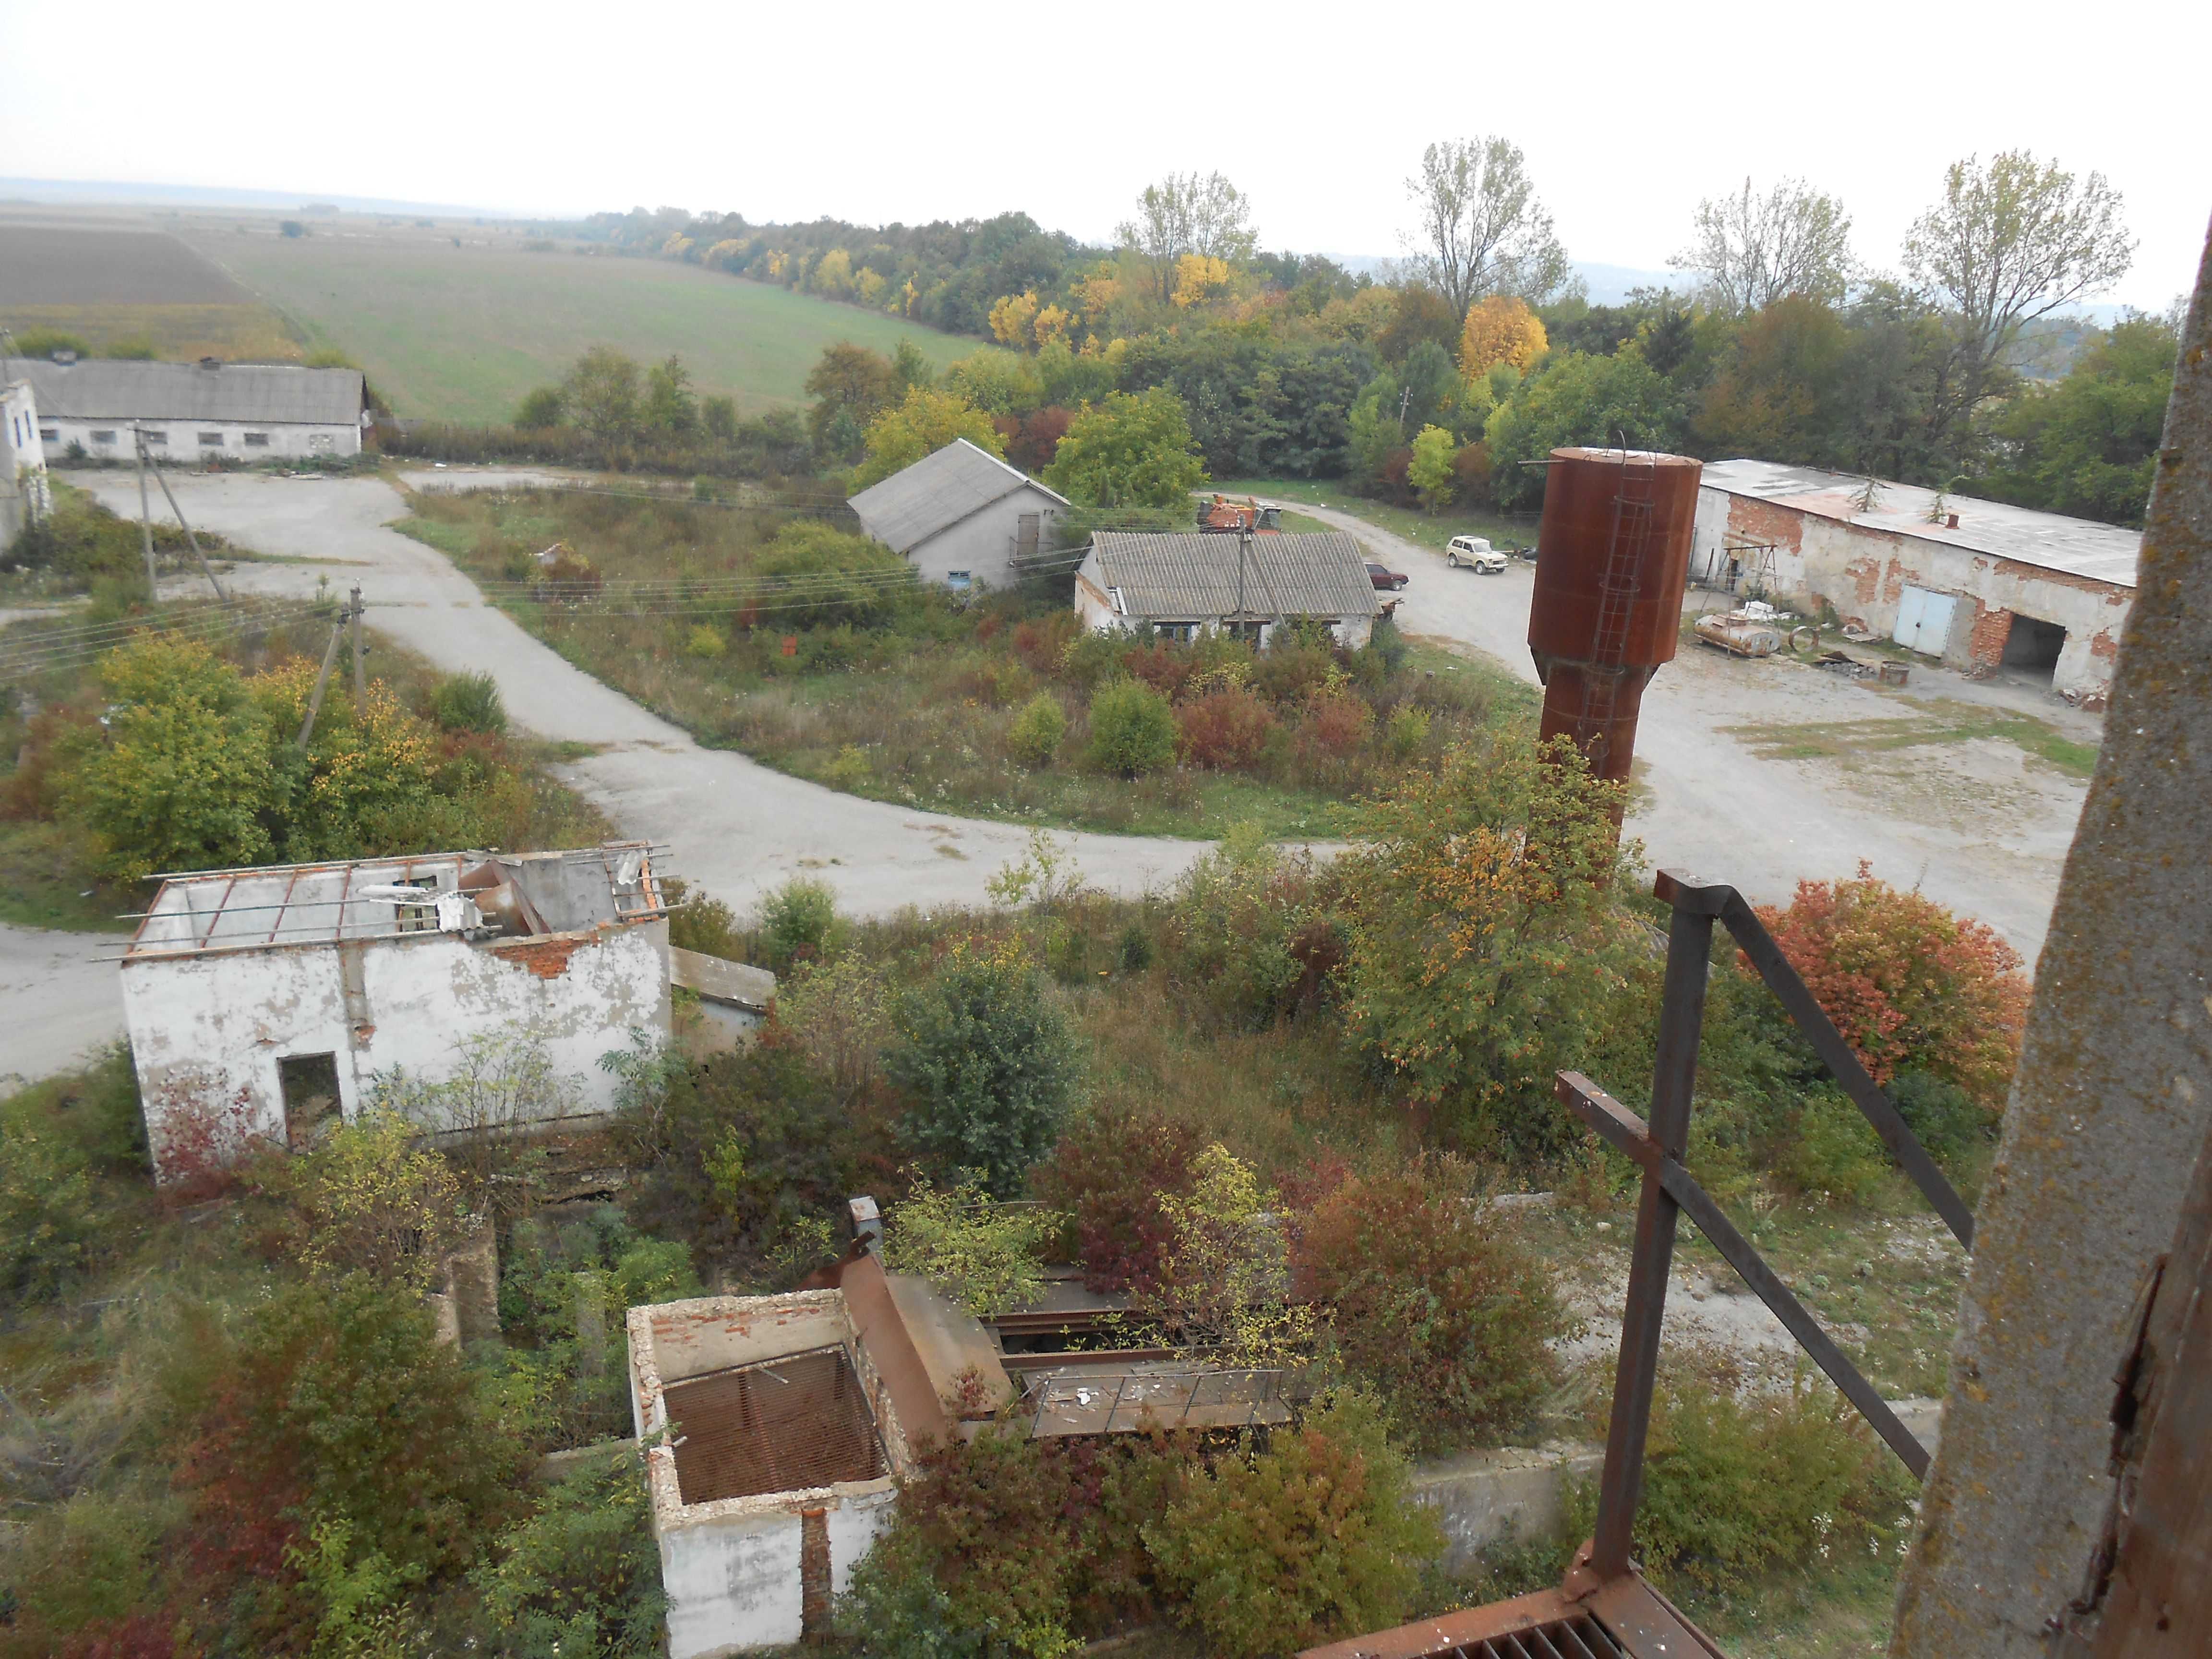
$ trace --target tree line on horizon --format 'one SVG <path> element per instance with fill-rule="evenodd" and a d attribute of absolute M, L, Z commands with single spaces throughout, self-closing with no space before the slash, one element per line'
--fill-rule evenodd
<path fill-rule="evenodd" d="M 2109 289 L 2127 270 L 2135 246 L 2107 181 L 2019 151 L 1956 161 L 1906 239 L 1899 272 L 1872 270 L 1852 251 L 1850 216 L 1839 199 L 1798 179 L 1741 188 L 1700 204 L 1675 264 L 1684 286 L 1638 290 L 1620 306 L 1589 303 L 1516 144 L 1498 137 L 1430 144 L 1407 187 L 1415 220 L 1403 263 L 1379 276 L 1261 246 L 1249 199 L 1220 173 L 1174 173 L 1142 191 L 1113 248 L 1090 247 L 1018 212 L 960 224 L 773 226 L 672 209 L 595 215 L 575 230 L 618 247 L 781 285 L 990 342 L 939 382 L 995 428 L 1011 459 L 1041 472 L 1076 413 L 1113 392 L 1170 392 L 1181 403 L 1196 451 L 1214 477 L 1326 477 L 1400 501 L 1527 507 L 1540 497 L 1541 476 L 1521 465 L 1560 443 L 1625 441 L 1713 458 L 1740 454 L 1873 475 L 2118 523 L 2140 523 L 2171 376 L 2177 318 L 2128 313 L 2109 330 L 2081 329 L 2069 371 L 2052 381 L 2027 373 L 2063 307 Z M 810 434 L 822 466 L 860 463 L 882 403 L 811 386 Z M 871 379 L 848 363 L 830 379 Z"/>

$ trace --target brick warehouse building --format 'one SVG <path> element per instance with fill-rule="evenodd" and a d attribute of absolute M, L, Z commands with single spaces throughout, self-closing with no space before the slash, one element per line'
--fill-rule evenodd
<path fill-rule="evenodd" d="M 1867 478 L 1742 459 L 1707 464 L 1702 473 L 1692 573 L 1813 607 L 1824 599 L 1841 618 L 1969 673 L 2015 676 L 2089 706 L 2100 706 L 2112 675 L 2122 626 L 2135 594 L 2142 532 L 1894 483 Z"/>

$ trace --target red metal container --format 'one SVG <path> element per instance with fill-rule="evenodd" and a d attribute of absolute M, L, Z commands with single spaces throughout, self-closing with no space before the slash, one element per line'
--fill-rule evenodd
<path fill-rule="evenodd" d="M 1571 735 L 1601 777 L 1621 781 L 1629 775 L 1643 690 L 1659 666 L 1676 654 L 1702 465 L 1692 458 L 1643 451 L 1562 448 L 1551 452 L 1528 631 L 1529 647 L 1546 692 L 1540 735 Z"/>

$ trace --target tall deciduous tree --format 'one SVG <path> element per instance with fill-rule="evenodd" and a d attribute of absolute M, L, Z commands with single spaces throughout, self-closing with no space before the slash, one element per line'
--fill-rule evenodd
<path fill-rule="evenodd" d="M 995 456 L 1004 458 L 1004 441 L 988 415 L 975 408 L 956 392 L 915 386 L 896 407 L 884 410 L 866 428 L 866 458 L 854 475 L 853 488 L 863 489 L 921 459 L 963 437 Z"/>
<path fill-rule="evenodd" d="M 1905 243 L 1905 267 L 1917 285 L 1954 313 L 1960 362 L 1956 381 L 1966 410 L 1992 391 L 1996 372 L 2025 324 L 2063 306 L 2107 289 L 2129 270 L 2136 246 L 2122 219 L 2123 198 L 2098 172 L 2081 178 L 2022 150 L 1998 153 L 1985 167 L 1972 155 L 1947 169 L 1942 198 L 1913 223 Z"/>
<path fill-rule="evenodd" d="M 1043 481 L 1074 502 L 1084 507 L 1188 508 L 1191 493 L 1206 483 L 1206 471 L 1198 456 L 1182 400 L 1163 386 L 1136 394 L 1116 392 L 1079 415 L 1068 427 Z"/>
<path fill-rule="evenodd" d="M 608 346 L 592 346 L 579 357 L 562 386 L 562 398 L 573 423 L 593 437 L 603 440 L 620 440 L 631 434 L 638 422 L 640 371 L 636 362 Z"/>
<path fill-rule="evenodd" d="M 1757 192 L 1747 175 L 1740 191 L 1725 198 L 1701 199 L 1696 212 L 1692 242 L 1668 261 L 1674 267 L 1701 274 L 1705 297 L 1711 307 L 1731 316 L 1756 312 L 1791 294 L 1832 303 L 1843 298 L 1854 265 L 1849 242 L 1851 222 L 1840 200 L 1796 179 L 1784 178 L 1765 192 Z"/>
<path fill-rule="evenodd" d="M 1408 248 L 1431 283 L 1449 299 L 1461 319 L 1475 300 L 1494 293 L 1514 293 L 1535 302 L 1549 299 L 1568 287 L 1572 271 L 1548 214 L 1537 198 L 1520 148 L 1501 136 L 1431 143 L 1423 153 L 1420 173 L 1406 182 L 1419 212 L 1419 226 L 1407 240 Z"/>
<path fill-rule="evenodd" d="M 1524 375 L 1547 351 L 1550 343 L 1543 324 L 1524 301 L 1515 296 L 1492 295 L 1468 309 L 1461 334 L 1460 368 L 1470 380 L 1483 377 L 1496 365 L 1505 362 Z"/>
<path fill-rule="evenodd" d="M 1172 173 L 1139 194 L 1138 216 L 1117 228 L 1121 244 L 1141 253 L 1150 264 L 1158 300 L 1164 302 L 1171 298 L 1177 263 L 1186 254 L 1195 254 L 1234 264 L 1250 258 L 1256 249 L 1257 235 L 1251 224 L 1249 200 L 1219 172 L 1200 174 Z"/>
<path fill-rule="evenodd" d="M 805 382 L 805 390 L 814 401 L 808 413 L 809 432 L 818 451 L 830 454 L 845 453 L 839 441 L 841 434 L 856 439 L 872 420 L 904 395 L 896 365 L 880 354 L 845 340 L 826 347 Z"/>

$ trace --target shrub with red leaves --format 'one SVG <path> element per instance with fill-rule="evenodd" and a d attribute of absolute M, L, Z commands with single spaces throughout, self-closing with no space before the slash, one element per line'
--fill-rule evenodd
<path fill-rule="evenodd" d="M 1182 756 L 1186 763 L 1220 769 L 1246 769 L 1258 763 L 1279 722 L 1266 704 L 1242 687 L 1231 687 L 1209 693 L 1178 707 L 1175 712 Z"/>
<path fill-rule="evenodd" d="M 1986 1111 L 2001 1110 L 2018 1058 L 2030 988 L 2019 955 L 1985 924 L 1962 918 L 1916 891 L 1900 890 L 1873 877 L 1863 860 L 1854 879 L 1801 883 L 1788 909 L 1762 907 L 1759 913 L 1780 946 L 1877 1083 L 1886 1085 L 1903 1071 L 1924 1073 L 1954 1083 Z"/>
<path fill-rule="evenodd" d="M 1032 1186 L 1043 1201 L 1072 1215 L 1086 1284 L 1097 1292 L 1158 1289 L 1172 1230 L 1160 1204 L 1163 1194 L 1183 1195 L 1192 1188 L 1194 1163 L 1205 1142 L 1191 1126 L 1158 1115 L 1123 1110 L 1097 1109 L 1079 1117 L 1062 1135 L 1049 1159 L 1032 1176 Z"/>
<path fill-rule="evenodd" d="M 994 422 L 1006 440 L 1006 457 L 1012 464 L 1034 475 L 1052 465 L 1060 441 L 1074 419 L 1073 412 L 1060 406 L 1048 406 L 1017 421 Z"/>
<path fill-rule="evenodd" d="M 1131 648 L 1123 657 L 1123 665 L 1135 678 L 1172 701 L 1178 697 L 1197 668 L 1190 652 L 1157 640 L 1146 646 Z"/>
<path fill-rule="evenodd" d="M 1364 700 L 1344 693 L 1314 697 L 1302 731 L 1302 741 L 1310 750 L 1332 759 L 1343 759 L 1356 752 L 1374 723 L 1373 709 Z"/>
<path fill-rule="evenodd" d="M 1044 617 L 1019 622 L 1012 630 L 1012 641 L 1014 653 L 1030 671 L 1042 676 L 1057 672 L 1062 651 L 1079 630 L 1079 624 L 1072 611 L 1055 611 Z"/>
<path fill-rule="evenodd" d="M 1471 1170 L 1451 1159 L 1437 1159 L 1380 1175 L 1346 1178 L 1318 1201 L 1294 1229 L 1291 1263 L 1297 1291 L 1325 1306 L 1336 1351 L 1352 1374 L 1381 1390 L 1417 1450 L 1442 1452 L 1521 1426 L 1552 1381 L 1547 1341 L 1562 1332 L 1565 1320 L 1548 1271 L 1510 1221 L 1476 1196 Z"/>

